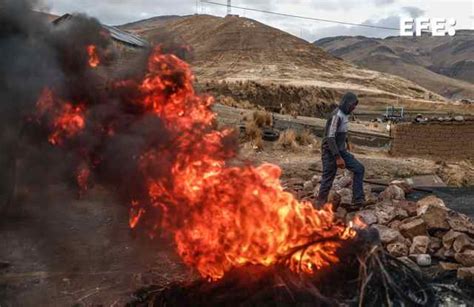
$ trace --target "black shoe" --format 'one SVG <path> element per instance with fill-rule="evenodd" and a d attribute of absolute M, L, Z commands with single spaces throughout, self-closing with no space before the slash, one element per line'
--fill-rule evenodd
<path fill-rule="evenodd" d="M 350 205 L 346 207 L 346 210 L 349 212 L 353 212 L 362 210 L 367 204 L 366 201 L 358 201 L 354 202 Z"/>

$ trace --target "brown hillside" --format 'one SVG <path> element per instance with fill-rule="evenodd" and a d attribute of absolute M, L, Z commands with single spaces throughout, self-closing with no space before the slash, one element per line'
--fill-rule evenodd
<path fill-rule="evenodd" d="M 408 106 L 413 99 L 430 104 L 434 101 L 444 101 L 442 97 L 412 82 L 400 77 L 360 68 L 340 59 L 313 45 L 290 34 L 250 19 L 231 16 L 223 18 L 206 15 L 189 16 L 168 18 L 155 18 L 126 25 L 122 28 L 140 35 L 152 42 L 158 43 L 189 46 L 192 52 L 186 59 L 191 62 L 200 86 L 214 93 L 246 100 L 274 108 L 291 104 L 294 111 L 309 110 L 314 103 L 333 103 L 344 91 L 351 90 L 363 96 L 362 103 L 371 104 L 404 103 Z"/>
<path fill-rule="evenodd" d="M 204 14 L 164 20 L 152 20 L 141 24 L 142 29 L 131 29 L 153 42 L 159 42 L 163 36 L 172 36 L 175 40 L 192 47 L 193 53 L 193 64 L 201 67 L 214 68 L 218 70 L 209 69 L 202 73 L 214 78 L 217 74 L 224 73 L 229 76 L 235 76 L 235 73 L 248 73 L 253 74 L 258 68 L 260 76 L 268 75 L 275 77 L 276 64 L 281 68 L 278 72 L 281 76 L 286 76 L 285 72 L 293 74 L 298 67 L 304 67 L 320 69 L 324 69 L 328 72 L 332 72 L 339 68 L 342 62 L 321 49 L 313 47 L 305 41 L 287 33 L 270 27 L 250 19 L 235 17 L 221 18 Z M 130 25 L 124 28 L 129 29 Z"/>
<path fill-rule="evenodd" d="M 360 36 L 352 37 L 338 37 L 326 38 L 316 41 L 315 45 L 324 49 L 334 55 L 366 68 L 404 77 L 448 98 L 458 99 L 465 98 L 474 99 L 474 31 L 464 30 L 457 32 L 455 37 L 433 37 L 428 35 L 414 38 L 410 37 L 389 37 L 384 39 L 370 38 Z"/>

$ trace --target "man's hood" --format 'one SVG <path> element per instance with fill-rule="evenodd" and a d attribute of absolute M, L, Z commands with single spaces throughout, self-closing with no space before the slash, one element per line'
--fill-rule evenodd
<path fill-rule="evenodd" d="M 347 115 L 351 113 L 351 110 L 353 110 L 353 106 L 354 106 L 358 103 L 358 99 L 356 95 L 355 94 L 351 92 L 347 92 L 342 98 L 339 104 L 339 108 L 343 113 Z"/>

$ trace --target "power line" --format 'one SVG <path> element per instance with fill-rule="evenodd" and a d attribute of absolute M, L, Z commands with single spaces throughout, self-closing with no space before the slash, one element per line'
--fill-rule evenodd
<path fill-rule="evenodd" d="M 303 19 L 308 20 L 325 22 L 332 23 L 347 25 L 363 27 L 381 29 L 399 31 L 401 30 L 399 28 L 379 26 L 365 24 L 345 22 L 341 21 L 326 19 L 316 18 L 290 14 L 275 12 L 271 11 L 252 8 L 236 6 L 234 5 L 230 5 L 231 8 L 233 8 L 251 11 L 269 14 L 281 16 L 288 17 Z M 203 4 L 204 3 L 220 6 L 224 6 L 228 7 L 228 5 L 211 1 L 202 0 Z"/>

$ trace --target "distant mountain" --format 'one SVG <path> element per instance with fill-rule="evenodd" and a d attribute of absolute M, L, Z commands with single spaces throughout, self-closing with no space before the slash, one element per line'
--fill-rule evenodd
<path fill-rule="evenodd" d="M 353 37 L 347 36 L 324 38 L 313 43 L 317 46 L 336 56 L 366 68 L 397 75 L 410 80 L 448 98 L 474 98 L 474 30 L 459 30 L 454 37 L 433 37 L 428 35 L 420 37 L 388 37 L 384 39 L 357 36 Z"/>
<path fill-rule="evenodd" d="M 188 46 L 192 49 L 190 61 L 199 80 L 243 81 L 250 80 L 275 82 L 303 86 L 311 86 L 339 91 L 350 89 L 375 95 L 387 95 L 423 99 L 430 97 L 435 100 L 441 98 L 412 82 L 395 76 L 359 68 L 295 36 L 251 19 L 235 16 L 219 17 L 207 15 L 193 15 L 180 17 L 172 16 L 157 17 L 120 26 L 120 28 L 138 34 L 151 42 L 164 44 L 171 43 L 175 45 Z"/>

